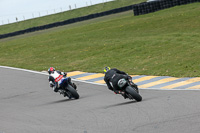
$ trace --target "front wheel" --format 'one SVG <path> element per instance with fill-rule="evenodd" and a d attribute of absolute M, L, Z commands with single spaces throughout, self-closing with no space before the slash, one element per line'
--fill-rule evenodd
<path fill-rule="evenodd" d="M 72 86 L 68 85 L 66 89 L 70 92 L 72 97 L 76 99 L 79 99 L 79 94 L 77 92 Z"/>
<path fill-rule="evenodd" d="M 127 86 L 125 90 L 127 92 L 125 93 L 129 93 L 126 95 L 129 95 L 134 99 L 139 102 L 140 101 L 142 101 L 142 96 L 141 98 L 140 94 L 137 93 L 132 87 L 128 86 Z"/>

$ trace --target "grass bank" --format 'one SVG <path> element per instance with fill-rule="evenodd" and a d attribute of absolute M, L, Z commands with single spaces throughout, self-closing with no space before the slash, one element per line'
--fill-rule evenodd
<path fill-rule="evenodd" d="M 69 26 L 64 26 L 61 28 L 56 28 L 43 32 L 39 32 L 10 39 L 4 39 L 0 40 L 0 65 L 4 65 L 41 71 L 42 70 L 47 70 L 49 66 L 53 66 L 57 69 L 67 71 L 71 71 L 78 70 L 88 72 L 101 72 L 104 66 L 116 67 L 131 74 L 158 75 L 166 75 L 178 77 L 196 77 L 200 75 L 200 58 L 199 54 L 200 50 L 200 3 L 188 4 L 190 5 L 179 6 L 153 13 L 135 17 L 132 12 L 128 12 L 113 18 L 105 18 L 99 21 L 91 22 L 91 21 Z"/>
<path fill-rule="evenodd" d="M 32 19 L 15 23 L 0 26 L 0 34 L 3 34 L 26 29 L 33 27 L 44 25 L 57 22 L 66 20 L 77 17 L 85 16 L 87 15 L 101 12 L 117 8 L 134 4 L 140 3 L 145 1 L 147 0 L 116 0 L 114 1 L 108 2 L 103 4 L 99 4 L 82 8 L 74 9 L 70 11 L 67 11 L 51 15 L 43 17 Z"/>

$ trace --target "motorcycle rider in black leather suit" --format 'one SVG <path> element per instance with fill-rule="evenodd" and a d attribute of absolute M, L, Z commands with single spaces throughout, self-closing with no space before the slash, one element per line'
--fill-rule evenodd
<path fill-rule="evenodd" d="M 127 98 L 123 91 L 121 91 L 118 85 L 118 81 L 123 78 L 129 81 L 130 81 L 131 78 L 131 82 L 132 81 L 132 77 L 130 76 L 126 73 L 115 68 L 105 67 L 104 70 L 105 75 L 104 77 L 104 81 L 106 82 L 108 89 L 112 90 L 112 92 L 113 90 L 115 94 L 123 94 L 121 95 L 125 97 L 123 98 Z M 132 82 L 132 84 L 132 86 L 136 88 L 138 91 L 138 89 L 137 85 Z"/>

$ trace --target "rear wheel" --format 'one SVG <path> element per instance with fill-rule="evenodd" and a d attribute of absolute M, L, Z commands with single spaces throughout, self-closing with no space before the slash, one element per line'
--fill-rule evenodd
<path fill-rule="evenodd" d="M 71 94 L 72 97 L 76 99 L 79 99 L 79 95 L 75 89 L 70 85 L 69 86 L 68 84 L 67 89 Z"/>
<path fill-rule="evenodd" d="M 140 101 L 142 101 L 142 97 L 136 92 L 137 91 L 132 88 L 133 87 L 127 86 L 125 90 L 126 92 L 126 93 L 130 94 L 132 98 L 139 102 Z"/>

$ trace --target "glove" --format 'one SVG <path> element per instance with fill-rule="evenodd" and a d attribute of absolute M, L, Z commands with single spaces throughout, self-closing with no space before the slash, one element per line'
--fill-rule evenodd
<path fill-rule="evenodd" d="M 50 82 L 50 87 L 53 87 L 54 85 L 54 84 L 51 80 Z"/>
<path fill-rule="evenodd" d="M 61 76 L 62 74 L 65 78 L 67 75 L 67 73 L 63 72 L 61 72 Z"/>
<path fill-rule="evenodd" d="M 68 76 L 66 75 L 68 74 L 64 72 L 64 77 Z"/>
<path fill-rule="evenodd" d="M 130 76 L 128 76 L 128 79 L 132 81 L 132 77 Z"/>
<path fill-rule="evenodd" d="M 50 87 L 53 87 L 55 85 L 51 84 L 50 83 Z"/>

